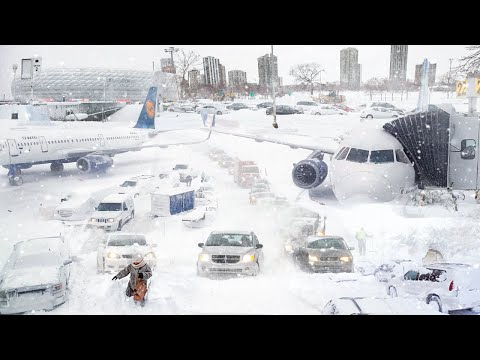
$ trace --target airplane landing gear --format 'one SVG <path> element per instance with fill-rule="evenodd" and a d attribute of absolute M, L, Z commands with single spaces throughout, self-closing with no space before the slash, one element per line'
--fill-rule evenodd
<path fill-rule="evenodd" d="M 9 168 L 8 176 L 9 180 L 9 184 L 13 186 L 18 186 L 23 184 L 23 178 L 21 175 L 21 169 L 16 167 L 15 165 L 11 165 Z"/>
<path fill-rule="evenodd" d="M 64 170 L 64 166 L 63 163 L 57 162 L 52 162 L 50 167 L 52 172 L 56 173 L 61 172 Z"/>

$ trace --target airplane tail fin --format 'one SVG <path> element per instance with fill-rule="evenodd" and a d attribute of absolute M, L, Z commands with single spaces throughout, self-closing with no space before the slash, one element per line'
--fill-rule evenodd
<path fill-rule="evenodd" d="M 150 88 L 140 115 L 134 128 L 155 129 L 155 121 L 157 97 L 157 87 L 152 87 Z"/>

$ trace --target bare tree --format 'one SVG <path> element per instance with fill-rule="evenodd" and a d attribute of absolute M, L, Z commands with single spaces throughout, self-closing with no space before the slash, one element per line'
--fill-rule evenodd
<path fill-rule="evenodd" d="M 310 88 L 311 94 L 313 96 L 314 84 L 317 80 L 321 78 L 321 72 L 324 71 L 320 64 L 314 63 L 308 63 L 306 64 L 300 64 L 295 66 L 290 69 L 290 75 L 294 78 L 297 83 L 302 84 L 307 84 Z"/>
<path fill-rule="evenodd" d="M 194 68 L 201 65 L 200 56 L 194 52 L 190 51 L 186 52 L 184 49 L 180 49 L 180 51 L 175 53 L 175 66 L 177 77 L 179 81 L 180 85 L 180 98 L 184 98 L 185 95 L 188 90 L 188 72 Z"/>
<path fill-rule="evenodd" d="M 381 89 L 382 85 L 382 80 L 375 77 L 370 79 L 365 83 L 364 87 L 369 93 L 370 97 L 370 101 L 374 100 L 373 99 L 373 94 L 374 94 Z"/>
<path fill-rule="evenodd" d="M 468 55 L 460 58 L 460 63 L 455 69 L 454 67 L 455 72 L 459 72 L 463 74 L 474 73 L 480 71 L 480 45 L 474 45 L 472 46 L 468 46 L 467 49 L 472 52 Z"/>

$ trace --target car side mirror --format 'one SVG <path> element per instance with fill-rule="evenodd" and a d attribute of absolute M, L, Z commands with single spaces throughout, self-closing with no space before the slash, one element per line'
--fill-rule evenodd
<path fill-rule="evenodd" d="M 94 207 L 94 210 L 97 211 L 98 209 L 98 207 Z"/>
<path fill-rule="evenodd" d="M 63 265 L 67 265 L 72 263 L 72 259 L 66 259 L 68 260 L 64 261 Z"/>
<path fill-rule="evenodd" d="M 201 249 L 202 248 L 204 247 L 204 243 L 198 243 L 198 245 Z"/>
<path fill-rule="evenodd" d="M 351 250 L 355 250 L 355 247 L 350 247 L 347 249 Z"/>
<path fill-rule="evenodd" d="M 257 249 L 263 248 L 263 245 L 262 244 L 258 244 L 254 247 Z"/>

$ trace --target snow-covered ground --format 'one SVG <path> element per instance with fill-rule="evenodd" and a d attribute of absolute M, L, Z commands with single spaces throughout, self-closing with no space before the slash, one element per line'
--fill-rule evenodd
<path fill-rule="evenodd" d="M 460 203 L 458 212 L 441 208 L 424 209 L 411 217 L 401 202 L 376 205 L 341 206 L 333 199 L 321 205 L 308 199 L 307 193 L 294 186 L 291 177 L 292 164 L 307 157 L 309 151 L 213 133 L 208 142 L 189 146 L 178 146 L 165 149 L 145 149 L 139 152 L 120 154 L 114 157 L 115 166 L 104 174 L 82 174 L 73 164 L 67 164 L 61 176 L 50 174 L 49 165 L 40 165 L 23 171 L 25 184 L 19 187 L 9 187 L 6 173 L 0 179 L 0 268 L 4 265 L 15 243 L 26 238 L 64 234 L 68 239 L 74 259 L 70 283 L 70 294 L 68 302 L 48 314 L 318 314 L 330 299 L 343 296 L 386 296 L 386 289 L 371 276 L 358 276 L 356 281 L 338 282 L 342 275 L 304 273 L 294 267 L 284 255 L 279 223 L 273 212 L 248 204 L 248 190 L 237 187 L 228 172 L 209 160 L 207 153 L 211 147 L 219 147 L 233 156 L 256 161 L 270 182 L 275 193 L 286 196 L 292 203 L 299 199 L 327 216 L 327 234 L 342 235 L 351 246 L 358 247 L 353 234 L 362 226 L 373 235 L 367 244 L 367 255 L 363 258 L 354 250 L 354 259 L 370 260 L 374 263 L 399 258 L 410 258 L 420 263 L 429 247 L 441 251 L 447 261 L 479 264 L 480 210 L 471 193 Z M 69 226 L 41 216 L 41 208 L 53 207 L 64 193 L 79 189 L 91 193 L 120 184 L 129 177 L 142 174 L 157 174 L 177 163 L 186 163 L 214 177 L 218 201 L 218 215 L 212 225 L 201 229 L 191 229 L 181 225 L 181 215 L 167 218 L 151 218 L 149 197 L 136 198 L 136 217 L 121 230 L 145 233 L 150 242 L 159 244 L 156 249 L 158 264 L 153 276 L 147 305 L 142 309 L 124 296 L 127 278 L 115 282 L 111 280 L 113 274 L 97 274 L 96 260 L 99 235 L 80 226 Z M 278 116 L 279 129 L 272 128 L 272 117 L 261 111 L 242 110 L 219 116 L 216 120 L 217 128 L 306 144 L 328 143 L 334 146 L 338 144 L 337 139 L 361 123 L 358 113 L 325 116 L 295 115 Z M 218 228 L 254 230 L 264 247 L 265 265 L 259 277 L 233 278 L 223 280 L 196 277 L 197 244 L 205 241 L 209 233 Z M 200 129 L 201 119 L 199 114 L 163 112 L 157 118 L 157 129 L 181 129 L 174 132 L 158 135 L 152 142 L 171 142 L 203 138 L 208 134 Z M 129 105 L 111 117 L 109 122 L 100 124 L 84 123 L 56 123 L 51 127 L 93 127 L 132 126 L 136 120 L 142 105 Z M 347 94 L 347 105 L 357 105 L 370 99 L 362 93 Z M 409 93 L 409 100 L 392 102 L 408 110 L 416 106 L 416 95 Z M 280 103 L 292 103 L 307 98 L 309 94 L 294 94 L 281 99 Z M 432 103 L 447 101 L 434 93 Z M 453 99 L 456 107 L 464 105 L 462 99 Z M 11 124 L 0 124 L 2 133 Z"/>

